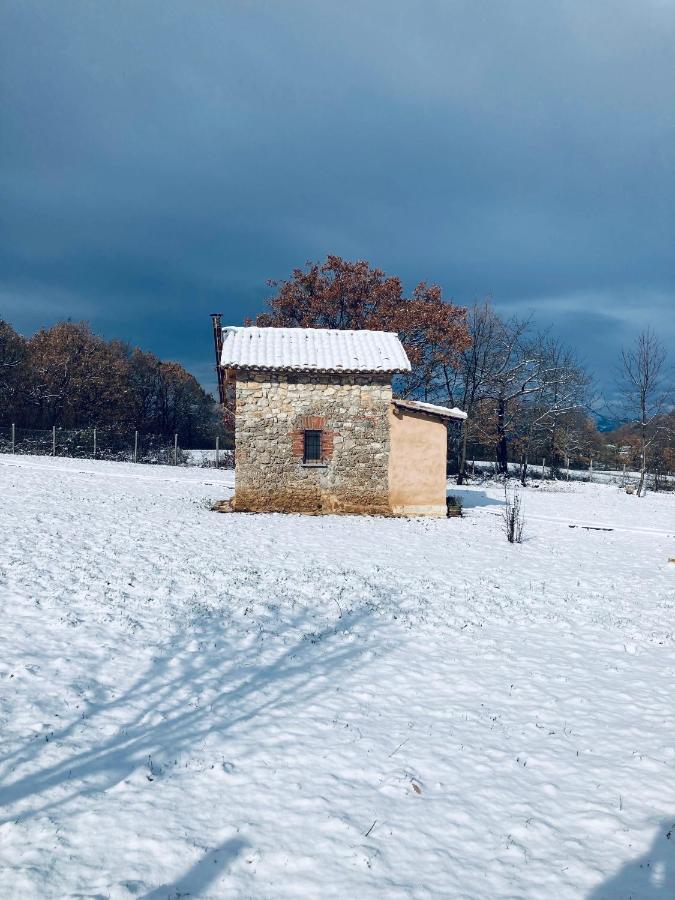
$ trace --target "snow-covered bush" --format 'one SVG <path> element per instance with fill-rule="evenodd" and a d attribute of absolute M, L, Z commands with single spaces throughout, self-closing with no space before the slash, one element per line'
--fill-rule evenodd
<path fill-rule="evenodd" d="M 524 518 L 522 508 L 522 495 L 518 488 L 514 487 L 510 490 L 506 483 L 504 489 L 505 502 L 503 514 L 504 524 L 504 528 L 507 539 L 510 543 L 522 543 L 524 527 Z"/>

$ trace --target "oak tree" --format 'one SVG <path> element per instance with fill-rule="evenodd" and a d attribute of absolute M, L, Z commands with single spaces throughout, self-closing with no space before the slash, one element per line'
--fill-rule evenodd
<path fill-rule="evenodd" d="M 335 329 L 366 329 L 398 332 L 411 362 L 413 371 L 410 376 L 399 380 L 401 392 L 405 395 L 433 399 L 443 383 L 443 368 L 457 364 L 458 353 L 470 344 L 466 324 L 466 310 L 444 300 L 439 286 L 420 282 L 410 296 L 406 296 L 400 278 L 387 274 L 365 261 L 348 261 L 330 254 L 323 263 L 308 262 L 304 268 L 295 268 L 289 279 L 268 282 L 277 291 L 267 302 L 268 310 L 257 317 L 256 324 L 263 327 L 311 327 Z"/>

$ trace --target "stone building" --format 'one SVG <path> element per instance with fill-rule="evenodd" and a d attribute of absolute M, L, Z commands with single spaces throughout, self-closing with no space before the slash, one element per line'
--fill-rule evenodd
<path fill-rule="evenodd" d="M 237 511 L 380 514 L 445 516 L 446 512 L 446 476 L 447 420 L 466 417 L 460 410 L 392 398 L 392 376 L 411 370 L 409 361 L 396 333 L 293 328 L 226 327 L 222 329 L 221 376 L 225 390 L 235 395 L 235 496 L 231 507 Z"/>

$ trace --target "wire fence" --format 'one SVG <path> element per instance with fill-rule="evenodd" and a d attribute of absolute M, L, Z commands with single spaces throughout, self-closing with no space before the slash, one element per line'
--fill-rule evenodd
<path fill-rule="evenodd" d="M 232 468 L 234 463 L 233 452 L 229 449 L 220 447 L 220 438 L 215 438 L 214 447 L 196 450 L 181 448 L 178 435 L 147 434 L 138 431 L 121 432 L 110 429 L 93 428 L 79 429 L 63 429 L 55 426 L 51 429 L 34 429 L 11 425 L 0 425 L 0 453 L 94 459 L 152 464 Z"/>
<path fill-rule="evenodd" d="M 591 459 L 587 462 L 568 460 L 563 464 L 552 465 L 543 457 L 538 463 L 528 463 L 525 473 L 527 481 L 578 481 L 605 484 L 613 484 L 623 487 L 638 484 L 641 474 L 625 465 L 618 469 L 609 467 Z M 491 478 L 499 475 L 498 463 L 477 458 L 468 458 L 466 471 L 470 477 L 481 478 Z M 645 476 L 647 487 L 652 490 L 675 491 L 675 475 L 672 473 L 648 471 Z M 508 462 L 509 477 L 522 477 L 523 470 L 521 462 Z"/>
<path fill-rule="evenodd" d="M 94 428 L 76 429 L 32 429 L 11 425 L 0 425 L 0 453 L 65 457 L 141 463 L 234 469 L 234 451 L 229 447 L 222 447 L 219 437 L 215 437 L 213 447 L 185 448 L 180 447 L 179 435 L 148 434 L 137 431 L 122 432 L 109 429 Z M 543 457 L 538 463 L 529 462 L 526 471 L 527 480 L 584 481 L 615 484 L 626 486 L 639 480 L 639 473 L 624 466 L 619 470 L 604 466 L 597 461 L 565 460 L 565 465 L 552 465 Z M 467 458 L 467 475 L 481 478 L 497 475 L 497 464 L 473 455 L 470 448 Z M 654 490 L 675 490 L 675 475 L 671 473 L 651 473 L 647 473 L 647 484 Z M 522 475 L 522 463 L 509 461 L 509 473 L 515 476 Z M 457 473 L 454 459 L 450 455 L 448 471 L 450 477 Z"/>

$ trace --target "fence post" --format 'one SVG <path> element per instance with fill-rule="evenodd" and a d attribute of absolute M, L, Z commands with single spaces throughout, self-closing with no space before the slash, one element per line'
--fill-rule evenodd
<path fill-rule="evenodd" d="M 15 425 L 16 424 L 12 423 L 11 428 L 11 451 L 13 455 L 15 452 Z"/>
<path fill-rule="evenodd" d="M 589 466 L 589 481 L 591 481 L 592 483 L 593 477 L 593 461 L 591 456 Z"/>
<path fill-rule="evenodd" d="M 544 480 L 545 476 L 545 458 L 542 458 L 542 462 L 541 479 Z"/>
<path fill-rule="evenodd" d="M 139 431 L 135 430 L 134 439 L 134 453 L 133 460 L 135 464 L 137 462 L 138 446 L 138 432 Z"/>
<path fill-rule="evenodd" d="M 93 432 L 93 456 L 94 460 L 96 458 L 97 448 L 97 432 L 96 427 L 94 427 Z"/>
<path fill-rule="evenodd" d="M 216 436 L 216 442 L 215 451 L 216 455 L 215 457 L 216 467 L 218 470 L 219 466 L 219 436 Z"/>
<path fill-rule="evenodd" d="M 178 434 L 174 434 L 174 465 L 177 465 L 178 439 Z"/>
<path fill-rule="evenodd" d="M 56 426 L 54 425 L 52 429 L 52 455 L 55 456 L 56 454 Z"/>

